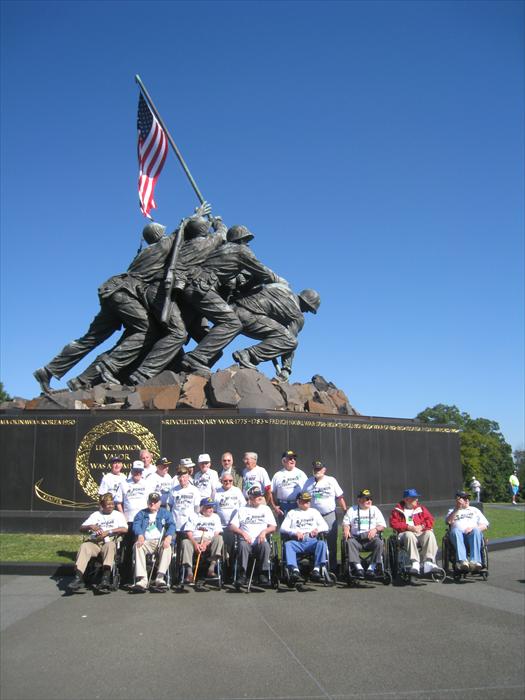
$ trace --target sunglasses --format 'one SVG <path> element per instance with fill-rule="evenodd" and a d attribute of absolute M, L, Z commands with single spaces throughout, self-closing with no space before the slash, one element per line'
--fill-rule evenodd
<path fill-rule="evenodd" d="M 233 479 L 224 479 L 223 478 L 222 483 L 233 483 Z"/>

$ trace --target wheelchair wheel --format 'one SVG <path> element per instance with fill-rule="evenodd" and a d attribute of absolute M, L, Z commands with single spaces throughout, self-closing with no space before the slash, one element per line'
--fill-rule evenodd
<path fill-rule="evenodd" d="M 431 577 L 432 581 L 440 583 L 444 583 L 447 577 L 446 571 L 442 568 L 438 568 L 440 569 L 438 571 L 434 571 L 431 573 Z"/>

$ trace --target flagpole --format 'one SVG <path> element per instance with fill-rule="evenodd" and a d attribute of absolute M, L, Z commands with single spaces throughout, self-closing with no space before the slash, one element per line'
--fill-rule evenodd
<path fill-rule="evenodd" d="M 176 155 L 198 198 L 202 205 L 205 201 L 181 154 L 178 148 L 172 138 L 152 100 L 139 75 L 135 75 L 135 80 L 148 104 L 166 135 L 166 136 Z"/>

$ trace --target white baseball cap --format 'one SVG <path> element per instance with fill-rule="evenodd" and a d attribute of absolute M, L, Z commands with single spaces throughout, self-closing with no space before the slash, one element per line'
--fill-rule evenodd
<path fill-rule="evenodd" d="M 145 466 L 144 467 L 144 462 L 140 460 L 135 460 L 132 465 L 132 470 L 144 470 Z"/>
<path fill-rule="evenodd" d="M 212 462 L 209 454 L 205 453 L 204 454 L 200 454 L 198 457 L 198 463 Z"/>

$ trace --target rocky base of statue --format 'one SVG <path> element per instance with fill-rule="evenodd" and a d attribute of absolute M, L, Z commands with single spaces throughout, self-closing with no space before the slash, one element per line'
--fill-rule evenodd
<path fill-rule="evenodd" d="M 30 400 L 19 398 L 0 404 L 0 410 L 21 410 L 74 409 L 85 410 L 94 409 L 117 410 L 135 409 L 139 410 L 150 409 L 164 410 L 222 408 L 231 409 L 260 409 L 323 414 L 362 415 L 350 405 L 345 393 L 319 375 L 315 375 L 310 383 L 282 383 L 270 379 L 257 370 L 240 368 L 235 364 L 229 368 L 217 371 L 209 377 L 166 371 L 137 387 L 107 384 L 100 384 L 89 390 L 72 391 L 68 390 L 53 391 Z"/>

